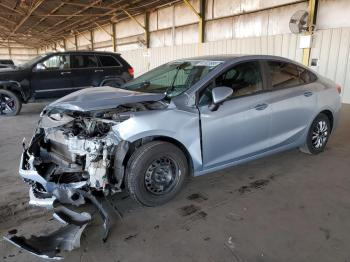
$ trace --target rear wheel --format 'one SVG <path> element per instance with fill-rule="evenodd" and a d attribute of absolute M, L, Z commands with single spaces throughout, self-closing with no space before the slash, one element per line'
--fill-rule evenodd
<path fill-rule="evenodd" d="M 146 206 L 155 206 L 163 204 L 172 199 L 180 190 L 184 182 L 185 176 L 189 173 L 187 160 L 182 150 L 170 143 L 162 141 L 154 141 L 144 145 L 137 149 L 131 157 L 128 163 L 126 175 L 126 186 L 132 198 L 139 203 Z"/>
<path fill-rule="evenodd" d="M 329 138 L 331 130 L 329 118 L 325 115 L 326 114 L 320 113 L 314 120 L 308 132 L 308 134 L 306 142 L 304 146 L 300 148 L 302 152 L 310 154 L 318 154 L 324 151 L 325 148 Z"/>
<path fill-rule="evenodd" d="M 0 89 L 0 115 L 3 116 L 13 116 L 17 115 L 20 111 L 22 106 L 22 104 L 18 96 L 14 93 L 10 91 L 2 89 Z"/>

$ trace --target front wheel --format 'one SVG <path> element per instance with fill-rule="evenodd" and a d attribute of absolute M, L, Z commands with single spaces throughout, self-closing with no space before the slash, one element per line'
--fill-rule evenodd
<path fill-rule="evenodd" d="M 188 173 L 189 173 L 187 160 L 183 152 L 176 146 L 170 143 L 162 141 L 153 141 L 142 146 L 135 151 L 128 162 L 125 182 L 130 195 L 136 202 L 146 206 L 155 206 L 163 204 L 172 199 L 180 190 Z"/>
<path fill-rule="evenodd" d="M 302 152 L 312 154 L 318 154 L 324 151 L 325 148 L 329 138 L 331 130 L 329 118 L 325 115 L 326 114 L 320 113 L 314 120 L 311 125 L 310 129 L 309 129 L 306 142 L 304 146 L 300 148 Z"/>
<path fill-rule="evenodd" d="M 18 114 L 20 112 L 22 105 L 21 101 L 18 96 L 14 93 L 8 90 L 0 89 L 0 116 L 14 116 Z"/>

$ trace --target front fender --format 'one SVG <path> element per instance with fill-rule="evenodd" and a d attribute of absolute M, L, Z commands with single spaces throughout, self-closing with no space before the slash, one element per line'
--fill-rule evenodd
<path fill-rule="evenodd" d="M 201 141 L 200 137 L 199 116 L 197 109 L 189 110 L 188 111 L 176 109 L 170 109 L 166 110 L 159 110 L 144 112 L 136 114 L 118 125 L 113 127 L 113 131 L 121 140 L 125 140 L 131 143 L 143 138 L 158 136 L 159 137 L 168 137 L 177 141 L 185 147 L 191 158 L 193 164 L 194 172 L 199 171 L 202 167 Z"/>
<path fill-rule="evenodd" d="M 19 82 L 14 80 L 3 80 L 1 81 L 0 82 L 0 86 L 6 89 L 20 93 L 22 97 L 21 98 L 25 101 L 26 101 L 30 98 L 31 94 L 31 93 L 29 89 L 24 87 L 28 87 L 29 83 L 27 80 L 22 81 L 22 83 Z"/>

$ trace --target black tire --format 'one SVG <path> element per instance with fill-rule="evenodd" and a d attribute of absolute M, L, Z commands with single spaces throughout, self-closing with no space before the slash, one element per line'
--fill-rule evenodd
<path fill-rule="evenodd" d="M 169 201 L 180 191 L 185 179 L 189 172 L 187 159 L 182 151 L 176 146 L 170 143 L 162 141 L 153 141 L 138 148 L 132 155 L 128 162 L 125 181 L 126 187 L 131 197 L 140 204 L 146 206 L 156 206 L 161 205 Z M 165 192 L 158 192 L 163 190 Z M 159 175 L 159 169 L 161 174 Z"/>
<path fill-rule="evenodd" d="M 125 82 L 123 79 L 109 79 L 111 80 L 107 80 L 101 85 L 105 86 L 109 86 L 118 88 L 122 86 Z"/>
<path fill-rule="evenodd" d="M 0 116 L 13 116 L 18 115 L 21 110 L 22 104 L 22 103 L 19 97 L 13 92 L 8 90 L 0 89 Z"/>
<path fill-rule="evenodd" d="M 325 148 L 329 138 L 331 131 L 331 127 L 329 118 L 325 114 L 321 113 L 314 119 L 309 129 L 305 145 L 299 149 L 302 151 L 302 152 L 315 155 L 320 153 L 324 151 Z"/>

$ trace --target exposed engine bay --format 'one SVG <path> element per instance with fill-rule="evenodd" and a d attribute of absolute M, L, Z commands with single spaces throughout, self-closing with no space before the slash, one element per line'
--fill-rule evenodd
<path fill-rule="evenodd" d="M 122 190 L 125 167 L 123 163 L 129 148 L 129 142 L 121 140 L 113 129 L 113 127 L 128 119 L 139 112 L 151 110 L 164 109 L 168 104 L 161 101 L 143 102 L 121 105 L 113 109 L 89 112 L 83 112 L 52 108 L 46 109 L 42 112 L 38 127 L 28 147 L 25 146 L 20 165 L 19 172 L 24 181 L 30 185 L 30 204 L 48 208 L 53 210 L 55 218 L 66 226 L 48 236 L 32 237 L 28 239 L 17 236 L 4 237 L 6 240 L 40 257 L 55 259 L 63 258 L 58 255 L 59 251 L 69 251 L 79 246 L 81 233 L 91 221 L 91 214 L 84 212 L 80 213 L 69 209 L 67 205 L 79 206 L 85 204 L 87 199 L 96 207 L 104 222 L 103 241 L 107 239 L 110 226 L 110 221 L 108 213 L 98 199 L 98 196 L 107 196 L 112 195 Z M 43 246 L 43 243 L 50 243 L 49 248 Z"/>

